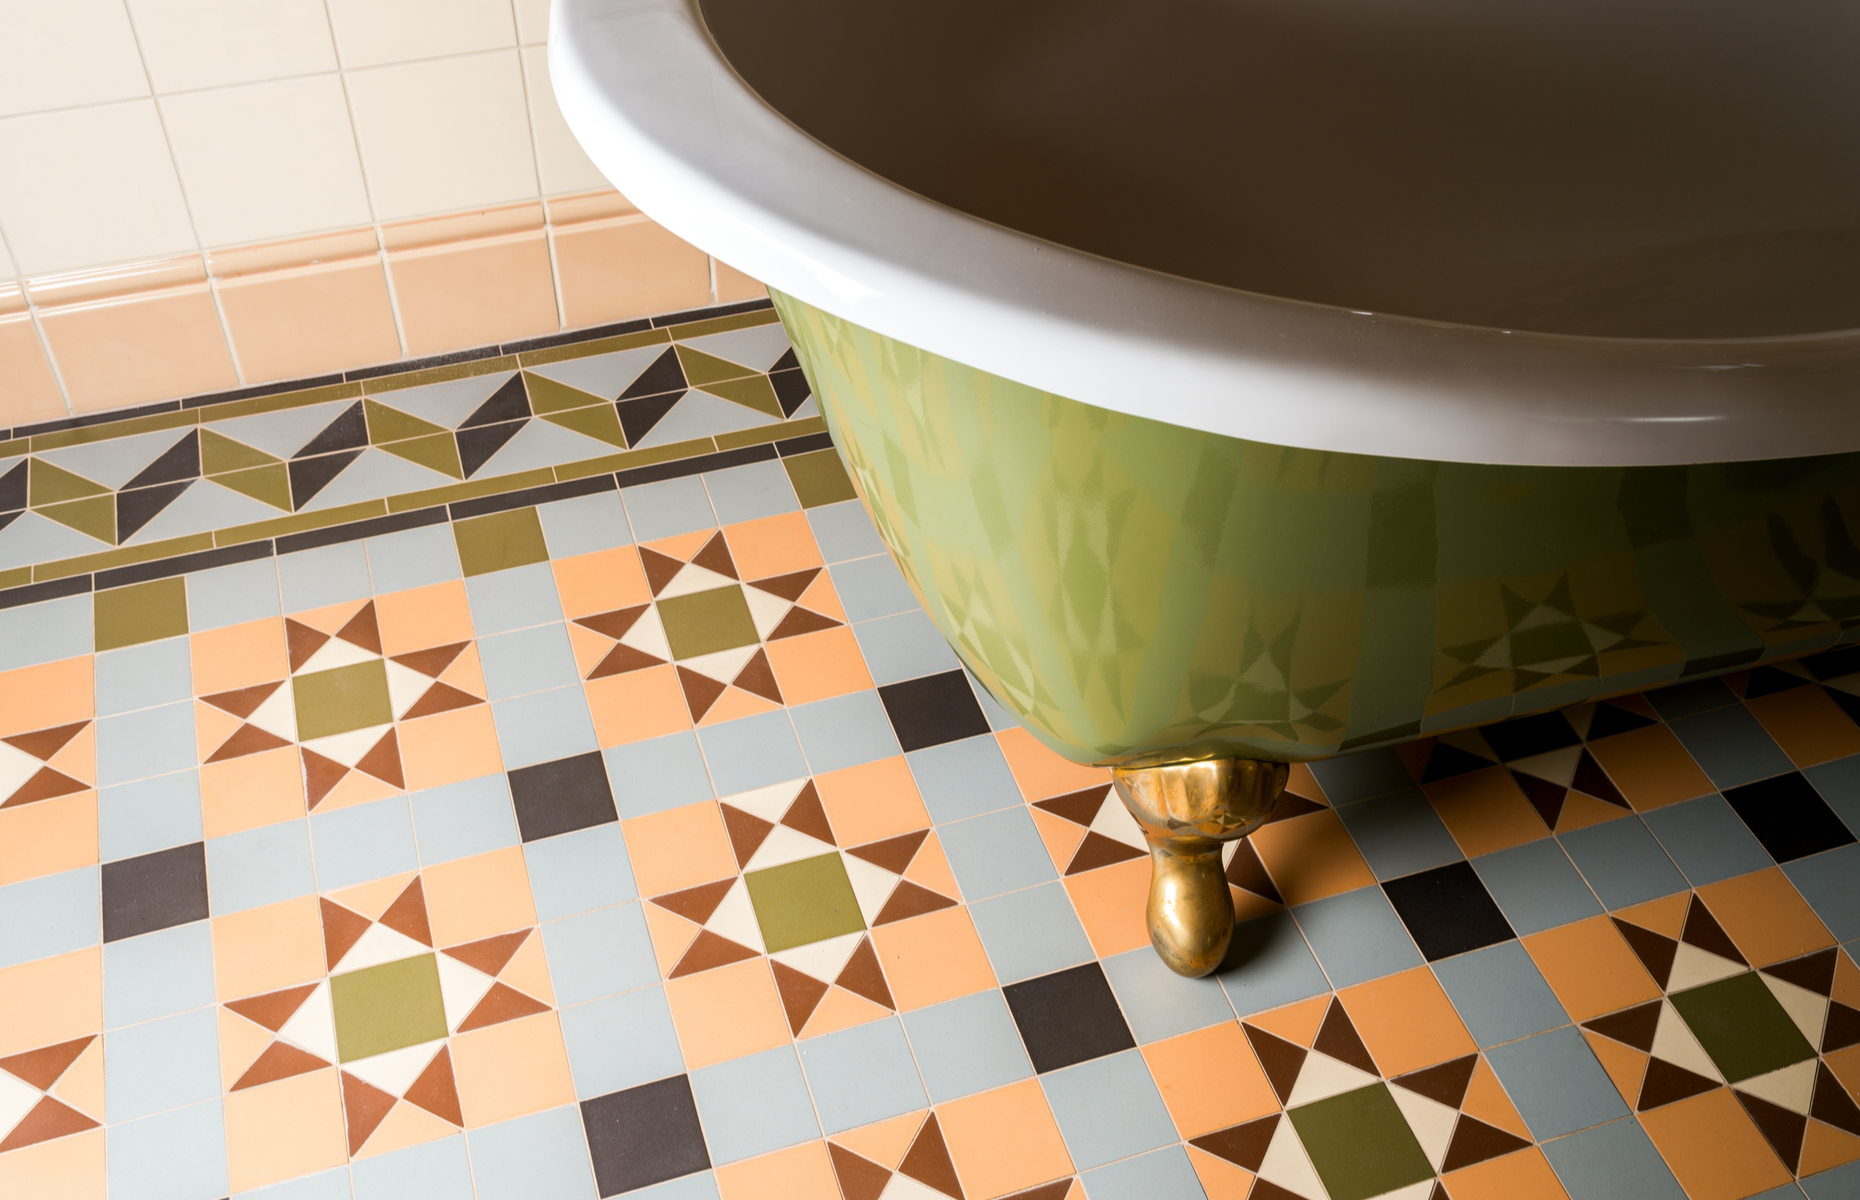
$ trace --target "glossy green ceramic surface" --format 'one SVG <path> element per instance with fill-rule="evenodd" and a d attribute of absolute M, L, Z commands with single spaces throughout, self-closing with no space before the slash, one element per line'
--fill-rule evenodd
<path fill-rule="evenodd" d="M 1214 435 L 1082 404 L 931 354 L 778 294 L 775 301 L 840 451 L 884 540 L 941 631 L 980 681 L 1054 750 L 1082 763 L 1227 754 L 1295 761 L 1477 724 L 1824 648 L 1860 619 L 1860 454 L 1766 462 L 1618 468 L 1471 465 L 1304 450 Z"/>

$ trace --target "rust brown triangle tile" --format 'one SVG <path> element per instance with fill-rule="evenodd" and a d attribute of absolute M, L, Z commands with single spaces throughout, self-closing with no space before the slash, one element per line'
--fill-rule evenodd
<path fill-rule="evenodd" d="M 396 731 L 390 728 L 376 744 L 356 764 L 357 769 L 397 788 L 405 789 L 405 780 L 399 751 Z"/>
<path fill-rule="evenodd" d="M 392 656 L 392 661 L 435 679 L 453 662 L 469 643 L 459 642 L 404 654 Z"/>
<path fill-rule="evenodd" d="M 881 926 L 955 906 L 956 901 L 907 880 L 900 881 L 873 921 L 874 927 Z"/>
<path fill-rule="evenodd" d="M 482 699 L 445 683 L 435 682 L 400 719 L 406 721 L 485 703 Z"/>
<path fill-rule="evenodd" d="M 48 761 L 74 737 L 91 723 L 89 719 L 77 722 L 28 733 L 10 736 L 0 740 L 42 761 Z"/>
<path fill-rule="evenodd" d="M 1268 824 L 1326 810 L 1327 806 L 1286 790 L 1281 795 L 1267 821 Z"/>
<path fill-rule="evenodd" d="M 670 978 L 680 978 L 758 956 L 756 951 L 706 929 L 702 929 L 671 972 Z"/>
<path fill-rule="evenodd" d="M 285 623 L 289 669 L 293 674 L 319 649 L 330 639 L 328 635 L 287 617 Z"/>
<path fill-rule="evenodd" d="M 448 1046 L 442 1046 L 429 1064 L 408 1088 L 404 1096 L 406 1101 L 458 1127 L 463 1125 L 462 1112 Z"/>
<path fill-rule="evenodd" d="M 888 986 L 870 937 L 866 936 L 862 939 L 833 983 L 886 1008 L 895 1010 L 896 1005 Z"/>
<path fill-rule="evenodd" d="M 926 829 L 848 849 L 847 853 L 878 866 L 894 874 L 903 875 L 930 832 Z"/>
<path fill-rule="evenodd" d="M 501 982 L 495 982 L 459 1027 L 458 1032 L 462 1033 L 524 1017 L 550 1011 L 549 1006 Z"/>
<path fill-rule="evenodd" d="M 1747 965 L 1746 960 L 1698 895 L 1693 893 L 1679 940 L 1737 963 Z"/>
<path fill-rule="evenodd" d="M 780 824 L 831 845 L 838 845 L 813 780 L 809 780 L 802 788 L 782 818 Z"/>
<path fill-rule="evenodd" d="M 1763 967 L 1763 973 L 1804 988 L 1824 998 L 1831 997 L 1833 982 L 1837 966 L 1838 950 L 1831 947 L 1808 955 Z"/>
<path fill-rule="evenodd" d="M 372 923 L 366 918 L 326 898 L 319 898 L 326 951 L 326 969 L 332 970 Z"/>
<path fill-rule="evenodd" d="M 239 1078 L 232 1090 L 238 1091 L 317 1070 L 331 1065 L 322 1059 L 283 1041 L 273 1041 Z"/>
<path fill-rule="evenodd" d="M 378 919 L 378 923 L 429 947 L 434 946 L 421 878 L 417 875 Z"/>
<path fill-rule="evenodd" d="M 300 747 L 305 776 L 307 808 L 313 810 L 349 772 L 348 768 L 309 749 Z"/>
<path fill-rule="evenodd" d="M 1831 999 L 1824 1027 L 1821 1053 L 1826 1054 L 1860 1043 L 1860 1010 Z"/>
<path fill-rule="evenodd" d="M 773 824 L 762 818 L 726 803 L 720 803 L 719 808 L 740 870 L 746 864 L 774 828 Z"/>
<path fill-rule="evenodd" d="M 1507 768 L 1509 775 L 1536 811 L 1547 828 L 1554 831 L 1566 800 L 1568 789 L 1561 785 L 1514 769 Z"/>
<path fill-rule="evenodd" d="M 1282 895 L 1277 889 L 1249 838 L 1241 838 L 1236 843 L 1235 853 L 1226 870 L 1225 876 L 1230 884 L 1276 903 L 1283 903 Z"/>
<path fill-rule="evenodd" d="M 653 903 L 700 925 L 707 921 L 738 878 L 735 876 L 726 879 L 654 897 Z"/>
<path fill-rule="evenodd" d="M 42 767 L 1 804 L 0 808 L 14 808 L 64 795 L 87 790 L 89 786 L 48 766 Z"/>
<path fill-rule="evenodd" d="M 591 680 L 627 673 L 663 664 L 664 660 L 628 645 L 616 644 L 602 659 L 590 673 L 587 678 Z"/>
<path fill-rule="evenodd" d="M 1631 809 L 1630 805 L 1586 747 L 1581 753 L 1572 782 L 1572 789 L 1624 809 Z"/>
<path fill-rule="evenodd" d="M 349 1154 L 354 1156 L 396 1103 L 396 1098 L 343 1070 L 340 1075 L 348 1134 Z"/>
<path fill-rule="evenodd" d="M 685 565 L 682 561 L 641 546 L 639 553 L 651 594 L 656 598 L 663 589 Z"/>
<path fill-rule="evenodd" d="M 1146 856 L 1146 852 L 1092 831 L 1088 831 L 1064 873 L 1069 876 Z"/>
<path fill-rule="evenodd" d="M 278 1032 L 315 989 L 317 984 L 311 983 L 228 1002 L 226 1008 L 274 1033 Z M 329 967 L 339 960 L 339 956 L 329 962 Z M 327 917 L 325 923 L 326 936 L 329 927 Z M 336 908 L 331 901 L 322 902 Z"/>
<path fill-rule="evenodd" d="M 1340 1000 L 1334 996 L 1318 1032 L 1312 1048 L 1333 1058 L 1378 1077 L 1381 1073 L 1360 1037 Z"/>
<path fill-rule="evenodd" d="M 444 950 L 445 954 L 493 978 L 502 971 L 533 930 L 526 929 L 451 947 Z"/>
<path fill-rule="evenodd" d="M 830 1141 L 828 1145 L 831 1162 L 844 1200 L 879 1200 L 893 1172 Z"/>
<path fill-rule="evenodd" d="M 772 959 L 770 964 L 788 1023 L 792 1034 L 798 1037 L 806 1022 L 829 989 L 829 984 Z"/>
<path fill-rule="evenodd" d="M 41 1091 L 49 1090 L 83 1051 L 95 1040 L 97 1035 L 83 1037 L 2 1058 L 0 1058 L 0 1068 Z"/>
<path fill-rule="evenodd" d="M 1817 1066 L 1817 1075 L 1810 1114 L 1817 1119 L 1855 1136 L 1860 1136 L 1860 1108 L 1824 1062 Z"/>
<path fill-rule="evenodd" d="M 376 654 L 383 654 L 383 646 L 377 620 L 375 602 L 371 599 L 335 634 L 337 638 Z"/>
<path fill-rule="evenodd" d="M 1646 1053 L 1651 1052 L 1663 1004 L 1656 1000 L 1582 1023 L 1585 1028 Z"/>
<path fill-rule="evenodd" d="M 254 725 L 248 723 L 242 725 L 208 757 L 207 762 L 221 762 L 290 745 L 288 741 Z"/>
<path fill-rule="evenodd" d="M 732 686 L 777 704 L 784 702 L 765 650 L 759 647 L 732 681 Z"/>
<path fill-rule="evenodd" d="M 1650 1057 L 1635 1110 L 1642 1112 L 1715 1089 L 1721 1085 L 1716 1081 L 1702 1076 L 1658 1057 Z"/>
<path fill-rule="evenodd" d="M 732 579 L 740 578 L 723 533 L 720 531 L 713 535 L 690 561 L 694 565 L 707 569 Z"/>
<path fill-rule="evenodd" d="M 1190 1144 L 1246 1170 L 1256 1172 L 1260 1167 L 1280 1120 L 1280 1114 L 1274 1114 L 1191 1139 Z"/>
<path fill-rule="evenodd" d="M 1798 1172 L 1802 1147 L 1807 1127 L 1807 1117 L 1760 1098 L 1732 1089 L 1734 1094 L 1758 1129 L 1792 1175 Z"/>
<path fill-rule="evenodd" d="M 1090 827 L 1112 788 L 1107 784 L 1037 801 L 1034 806 L 1076 824 Z"/>
<path fill-rule="evenodd" d="M 1664 992 L 1670 976 L 1678 945 L 1676 940 L 1625 921 L 1618 917 L 1611 917 L 1613 924 L 1657 985 Z"/>
<path fill-rule="evenodd" d="M 747 582 L 747 585 L 793 603 L 797 603 L 806 590 L 819 575 L 823 568 L 810 568 L 804 570 Z"/>
<path fill-rule="evenodd" d="M 1510 1133 L 1462 1113 L 1456 1125 L 1440 1170 L 1444 1173 L 1486 1161 L 1527 1148 L 1531 1143 Z"/>
<path fill-rule="evenodd" d="M 699 722 L 725 690 L 725 684 L 680 666 L 677 673 L 693 722 Z"/>
<path fill-rule="evenodd" d="M 1071 1177 L 1042 1185 L 1006 1196 L 1001 1200 L 1065 1200 L 1073 1182 Z"/>
<path fill-rule="evenodd" d="M 0 1144 L 0 1154 L 97 1127 L 99 1123 L 49 1096 L 44 1096 L 20 1121 Z"/>
<path fill-rule="evenodd" d="M 767 640 L 774 641 L 840 627 L 843 623 L 798 605 L 788 611 L 771 631 Z"/>
<path fill-rule="evenodd" d="M 616 640 L 627 634 L 651 605 L 641 604 L 576 619 L 574 623 Z"/>
<path fill-rule="evenodd" d="M 1479 1057 L 1473 1054 L 1396 1077 L 1389 1082 L 1454 1109 L 1459 1108 L 1463 1102 Z"/>
<path fill-rule="evenodd" d="M 940 1192 L 954 1200 L 966 1200 L 934 1111 L 926 1119 L 898 1168 L 898 1172 Z"/>
<path fill-rule="evenodd" d="M 1243 1030 L 1282 1105 L 1288 1099 L 1308 1052 L 1301 1047 L 1243 1022 Z"/>

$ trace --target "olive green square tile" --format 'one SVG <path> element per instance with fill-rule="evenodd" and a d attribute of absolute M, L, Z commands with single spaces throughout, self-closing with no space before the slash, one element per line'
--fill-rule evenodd
<path fill-rule="evenodd" d="M 746 874 L 744 878 L 767 949 L 773 953 L 865 929 L 864 923 L 839 853 L 831 853 Z"/>
<path fill-rule="evenodd" d="M 1386 1085 L 1379 1083 L 1291 1110 L 1288 1115 L 1332 1200 L 1363 1200 L 1430 1178 L 1435 1173 Z"/>
<path fill-rule="evenodd" d="M 752 644 L 759 640 L 752 616 L 740 587 L 730 586 L 659 600 L 658 609 L 674 658 L 680 660 Z"/>
<path fill-rule="evenodd" d="M 102 651 L 188 634 L 188 619 L 184 576 L 177 576 L 97 592 L 94 598 L 95 650 Z"/>
<path fill-rule="evenodd" d="M 335 976 L 330 981 L 339 1060 L 345 1063 L 445 1037 L 447 1030 L 436 957 L 430 953 Z"/>
<path fill-rule="evenodd" d="M 1726 1079 L 1734 1083 L 1812 1058 L 1815 1052 L 1767 986 L 1752 971 L 1671 995 L 1670 1000 Z"/>
<path fill-rule="evenodd" d="M 464 575 L 470 577 L 530 564 L 548 561 L 548 551 L 537 511 L 531 507 L 453 522 L 453 530 Z"/>
<path fill-rule="evenodd" d="M 292 681 L 297 724 L 300 740 L 307 740 L 389 723 L 393 718 L 384 662 L 378 659 L 297 676 Z"/>
<path fill-rule="evenodd" d="M 856 492 L 835 450 L 829 449 L 788 457 L 782 460 L 798 498 L 804 508 L 812 508 L 855 498 Z"/>

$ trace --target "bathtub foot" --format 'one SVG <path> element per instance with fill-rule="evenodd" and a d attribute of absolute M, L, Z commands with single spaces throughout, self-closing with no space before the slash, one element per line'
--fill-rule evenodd
<path fill-rule="evenodd" d="M 1235 914 L 1221 859 L 1221 843 L 1247 835 L 1267 819 L 1285 785 L 1289 768 L 1284 764 L 1234 758 L 1113 769 L 1118 794 L 1143 829 L 1152 854 L 1152 877 L 1146 919 L 1154 949 L 1173 972 L 1188 977 L 1206 976 L 1220 964 L 1231 940 Z"/>

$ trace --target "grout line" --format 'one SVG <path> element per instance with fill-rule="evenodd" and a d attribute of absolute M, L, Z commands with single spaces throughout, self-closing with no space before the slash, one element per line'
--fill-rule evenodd
<path fill-rule="evenodd" d="M 41 320 L 38 306 L 11 246 L 3 224 L 0 224 L 0 248 L 14 264 L 15 270 L 20 272 L 17 282 L 27 306 L 27 313 L 47 362 L 68 417 L 76 415 L 66 383 Z"/>
<path fill-rule="evenodd" d="M 568 329 L 552 216 L 546 201 L 547 189 L 544 177 L 540 142 L 537 136 L 535 109 L 531 96 L 532 83 L 525 60 L 515 9 L 515 0 L 510 5 L 513 34 L 517 43 L 515 53 L 523 99 L 531 152 L 532 167 L 535 175 L 537 202 L 543 211 L 543 227 L 544 241 L 552 277 L 552 289 L 559 331 Z"/>

